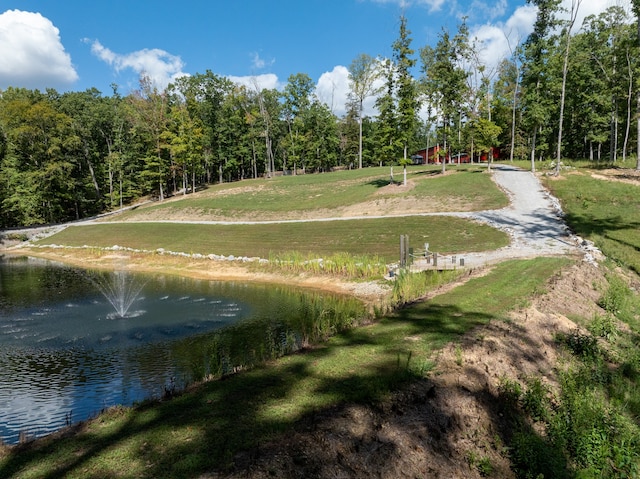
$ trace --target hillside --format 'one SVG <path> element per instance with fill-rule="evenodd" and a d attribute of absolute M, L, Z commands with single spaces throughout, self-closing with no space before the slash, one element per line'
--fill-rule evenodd
<path fill-rule="evenodd" d="M 471 252 L 459 246 L 453 251 L 468 258 L 466 273 L 455 282 L 437 289 L 354 331 L 344 333 L 293 358 L 285 358 L 245 378 L 260 378 L 267 384 L 254 401 L 230 395 L 237 401 L 248 401 L 249 427 L 239 416 L 223 430 L 214 425 L 222 412 L 207 412 L 220 394 L 215 385 L 199 386 L 171 405 L 150 406 L 155 416 L 169 419 L 175 430 L 156 435 L 119 426 L 142 420 L 150 409 L 113 414 L 77 428 L 76 435 L 41 442 L 6 454 L 0 465 L 1 472 L 34 471 L 44 454 L 52 461 L 49 474 L 71 476 L 145 477 L 506 477 L 573 477 L 577 471 L 588 477 L 627 477 L 638 472 L 637 377 L 637 293 L 640 283 L 634 274 L 609 264 L 591 243 L 571 234 L 562 221 L 558 204 L 531 175 L 506 168 L 492 172 L 491 179 L 510 200 L 508 208 L 492 206 L 470 210 L 452 208 L 444 216 L 496 227 L 508 235 L 509 245 Z M 233 262 L 108 249 L 115 239 L 107 237 L 102 244 L 62 248 L 87 226 L 79 226 L 9 251 L 41 255 L 79 264 L 108 266 L 114 255 L 129 257 L 131 267 L 207 277 L 225 277 L 292 282 L 307 286 L 346 291 L 378 304 L 392 291 L 384 281 L 261 271 Z M 160 219 L 165 211 L 172 225 L 222 226 L 208 199 L 199 206 L 178 207 L 185 199 L 139 209 L 109 219 L 102 232 L 113 226 Z M 552 180 L 564 203 L 573 230 L 590 237 L 576 209 L 590 197 L 568 176 Z M 334 382 L 350 388 L 337 400 L 293 414 L 299 394 L 314 404 Z M 366 348 L 393 331 L 396 336 L 386 347 L 382 363 Z M 260 226 L 263 215 L 242 216 L 238 202 L 223 217 Z M 319 367 L 327 367 L 324 389 L 304 394 Z M 415 185 L 393 192 L 400 197 L 438 179 L 416 173 Z M 298 211 L 294 219 L 329 219 L 325 212 L 347 213 L 335 206 L 317 213 Z M 380 377 L 380 391 L 359 394 L 352 384 L 368 384 Z M 407 222 L 430 225 L 430 211 L 415 211 Z M 118 457 L 135 457 L 135 472 L 121 469 Z M 605 196 L 583 177 L 584 189 L 604 203 Z M 225 388 L 243 383 L 242 374 L 220 383 Z M 352 200 L 356 212 L 370 201 L 366 196 Z M 102 437 L 104 428 L 115 431 L 87 447 L 88 437 Z M 611 212 L 593 211 L 588 224 Z M 437 329 L 451 330 L 441 345 Z M 282 380 L 292 389 L 281 398 Z M 61 449 L 75 451 L 71 457 L 59 456 Z M 165 440 L 178 445 L 176 451 L 167 450 Z M 603 437 L 607 446 L 595 443 L 593 437 Z M 514 292 L 534 277 L 537 282 Z M 542 256 L 557 257 L 545 265 Z M 447 238 L 435 242 L 438 247 L 447 244 Z M 334 369 L 346 367 L 346 377 Z M 581 421 L 565 420 L 580 414 Z M 484 231 L 473 238 L 487 238 Z M 406 356 L 406 372 L 400 367 Z M 32 477 L 25 472 L 14 477 Z"/>

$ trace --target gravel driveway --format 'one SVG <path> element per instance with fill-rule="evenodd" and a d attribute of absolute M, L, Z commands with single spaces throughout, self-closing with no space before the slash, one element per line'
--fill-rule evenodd
<path fill-rule="evenodd" d="M 493 181 L 509 196 L 510 205 L 504 209 L 465 213 L 452 213 L 447 215 L 474 219 L 504 231 L 510 235 L 512 241 L 509 246 L 493 251 L 460 255 L 465 261 L 465 266 L 476 266 L 512 258 L 527 258 L 539 256 L 576 254 L 582 252 L 582 240 L 572 234 L 564 222 L 559 202 L 544 189 L 536 176 L 530 172 L 506 165 L 493 165 L 492 169 Z"/>

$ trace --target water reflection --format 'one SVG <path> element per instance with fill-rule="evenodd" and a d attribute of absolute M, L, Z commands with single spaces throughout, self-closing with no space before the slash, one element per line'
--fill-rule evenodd
<path fill-rule="evenodd" d="M 344 326 L 362 314 L 362 305 L 353 299 L 298 291 L 289 288 L 203 281 L 167 276 L 149 276 L 142 279 L 144 286 L 131 308 L 137 314 L 123 318 L 113 316 L 113 308 L 80 270 L 30 258 L 0 259 L 0 435 L 6 443 L 15 443 L 22 431 L 37 436 L 51 432 L 68 423 L 85 419 L 112 405 L 121 404 L 128 405 L 146 398 L 161 396 L 168 385 L 174 383 L 178 387 L 207 376 L 225 374 L 286 353 L 321 335 Z"/>

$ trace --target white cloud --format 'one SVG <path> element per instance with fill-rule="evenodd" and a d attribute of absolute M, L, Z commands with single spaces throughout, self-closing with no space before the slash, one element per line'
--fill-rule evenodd
<path fill-rule="evenodd" d="M 118 72 L 127 69 L 131 69 L 138 75 L 147 75 L 159 89 L 163 89 L 171 82 L 180 77 L 189 75 L 182 71 L 184 63 L 180 57 L 169 53 L 160 49 L 144 49 L 126 54 L 118 54 L 103 46 L 100 42 L 96 40 L 92 43 L 91 50 L 93 54 L 114 68 Z"/>
<path fill-rule="evenodd" d="M 482 18 L 488 20 L 492 20 L 504 16 L 507 10 L 507 0 L 495 0 L 491 2 L 484 0 L 473 0 L 468 6 L 464 14 L 459 13 L 458 15 L 470 18 Z"/>
<path fill-rule="evenodd" d="M 78 80 L 78 75 L 71 62 L 70 54 L 66 53 L 60 38 L 59 31 L 50 20 L 37 13 L 28 12 L 17 10 L 8 10 L 0 15 L 0 88 L 11 86 L 34 89 L 57 88 L 69 86 Z"/>
<path fill-rule="evenodd" d="M 336 65 L 331 72 L 324 72 L 319 79 L 316 88 L 316 95 L 320 101 L 326 104 L 335 115 L 342 116 L 345 112 L 345 106 L 349 90 L 348 69 L 341 65 Z"/>
<path fill-rule="evenodd" d="M 582 0 L 578 12 L 573 32 L 577 32 L 580 28 L 585 18 L 591 15 L 597 15 L 603 12 L 608 8 L 615 5 L 623 7 L 627 12 L 631 11 L 631 0 Z M 562 18 L 568 18 L 572 5 L 572 0 L 562 0 L 561 5 L 567 12 L 560 16 Z"/>
<path fill-rule="evenodd" d="M 536 19 L 537 9 L 533 6 L 527 5 L 518 8 L 507 20 L 506 22 L 488 23 L 474 27 L 470 30 L 470 37 L 477 40 L 480 51 L 479 56 L 480 63 L 484 64 L 489 72 L 493 71 L 504 58 L 509 58 L 518 44 L 525 40 L 533 30 L 533 25 Z"/>
<path fill-rule="evenodd" d="M 252 54 L 252 66 L 255 68 L 260 70 L 271 66 L 275 63 L 275 59 L 267 60 L 261 58 L 259 54 L 256 52 Z"/>
<path fill-rule="evenodd" d="M 282 85 L 279 81 L 277 75 L 270 73 L 268 74 L 264 74 L 252 76 L 228 76 L 227 78 L 236 84 L 243 85 L 250 89 L 255 90 L 257 86 L 261 90 L 281 89 Z"/>
<path fill-rule="evenodd" d="M 402 8 L 406 8 L 414 4 L 419 5 L 427 6 L 431 12 L 437 11 L 441 9 L 444 4 L 447 3 L 447 0 L 371 0 L 375 3 L 386 4 L 395 4 Z"/>

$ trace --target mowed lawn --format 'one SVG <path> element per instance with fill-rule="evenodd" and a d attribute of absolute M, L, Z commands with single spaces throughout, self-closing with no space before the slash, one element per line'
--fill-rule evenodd
<path fill-rule="evenodd" d="M 294 211 L 328 210 L 386 198 L 388 194 L 378 195 L 380 189 L 390 185 L 390 168 L 368 168 L 360 170 L 246 181 L 215 186 L 180 200 L 142 207 L 110 218 L 124 223 L 104 223 L 71 227 L 38 243 L 42 245 L 53 244 L 78 247 L 85 246 L 103 248 L 116 245 L 141 250 L 153 251 L 160 248 L 175 252 L 268 258 L 272 255 L 293 252 L 321 257 L 341 253 L 376 256 L 388 262 L 398 260 L 400 235 L 408 235 L 411 247 L 420 251 L 429 242 L 430 250 L 444 254 L 491 250 L 507 245 L 509 241 L 507 234 L 476 222 L 455 217 L 413 216 L 327 221 L 310 221 L 297 223 L 229 224 L 162 223 L 165 218 L 180 218 L 198 212 L 205 216 L 214 211 L 232 220 L 238 217 L 260 220 L 266 211 L 273 218 Z M 413 186 L 392 194 L 393 198 L 403 198 L 426 208 L 436 202 L 446 211 L 494 209 L 508 205 L 507 198 L 479 167 L 462 167 L 442 176 L 434 167 L 418 166 L 408 168 L 408 178 Z M 396 166 L 395 181 L 402 181 L 402 170 Z M 135 222 L 154 217 L 159 222 Z"/>
<path fill-rule="evenodd" d="M 79 247 L 84 246 L 103 248 L 116 245 L 135 249 L 152 251 L 162 248 L 168 251 L 191 253 L 228 255 L 267 258 L 272 254 L 296 251 L 303 254 L 314 254 L 320 257 L 337 253 L 346 253 L 354 255 L 376 255 L 388 262 L 397 260 L 399 253 L 399 238 L 401 234 L 409 236 L 410 243 L 416 250 L 423 249 L 425 241 L 430 244 L 430 250 L 442 253 L 455 253 L 490 250 L 506 246 L 509 241 L 508 235 L 491 227 L 472 221 L 450 217 L 415 217 L 292 223 L 220 225 L 184 223 L 127 223 L 97 224 L 69 227 L 61 232 L 38 242 L 41 246 L 54 244 Z"/>
<path fill-rule="evenodd" d="M 447 175 L 441 175 L 439 166 L 421 166 L 409 166 L 406 177 L 411 187 L 402 189 L 390 186 L 391 176 L 389 167 L 368 168 L 356 170 L 252 180 L 213 185 L 193 195 L 188 195 L 178 201 L 171 201 L 142 206 L 118 216 L 123 220 L 132 221 L 143 218 L 179 217 L 181 212 L 196 213 L 206 216 L 213 214 L 231 219 L 272 219 L 280 215 L 302 215 L 315 210 L 330 211 L 355 205 L 392 199 L 406 199 L 428 208 L 435 203 L 440 211 L 466 211 L 502 208 L 508 205 L 507 197 L 497 188 L 484 168 L 473 166 L 451 166 Z M 396 185 L 403 181 L 402 169 L 395 166 L 394 181 Z"/>

